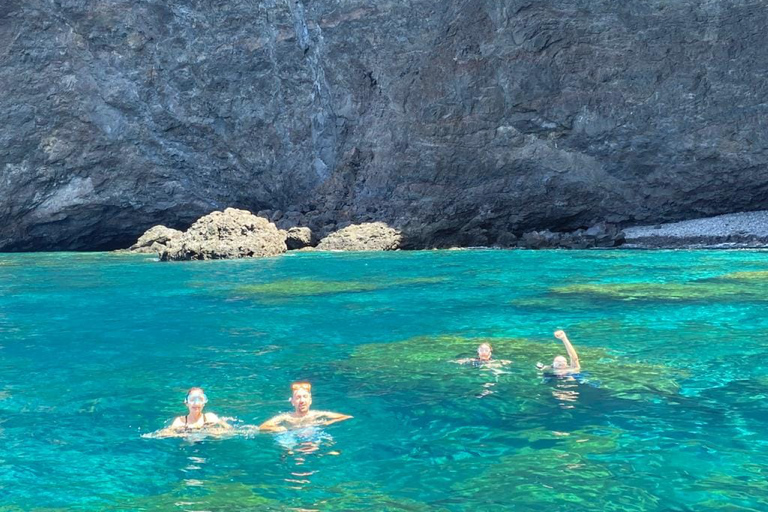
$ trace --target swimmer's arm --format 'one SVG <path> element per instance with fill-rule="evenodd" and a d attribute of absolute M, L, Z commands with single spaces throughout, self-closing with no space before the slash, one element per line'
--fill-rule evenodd
<path fill-rule="evenodd" d="M 464 358 L 462 359 L 450 361 L 457 364 L 466 364 L 474 361 L 474 359 L 472 358 Z"/>
<path fill-rule="evenodd" d="M 213 413 L 206 413 L 206 418 L 209 423 L 217 425 L 222 427 L 226 429 L 230 429 L 233 427 L 223 419 L 219 417 Z"/>
<path fill-rule="evenodd" d="M 319 419 L 322 418 L 324 419 L 323 424 L 328 425 L 349 419 L 353 418 L 353 416 L 337 413 L 326 411 L 321 411 L 315 416 Z"/>
<path fill-rule="evenodd" d="M 179 431 L 184 428 L 184 424 L 183 417 L 178 417 L 174 419 L 171 425 L 154 433 L 152 436 L 156 438 L 162 438 L 175 437 L 179 435 Z"/>
<path fill-rule="evenodd" d="M 266 421 L 259 426 L 259 430 L 267 432 L 282 432 L 288 430 L 280 424 L 283 423 L 285 415 L 281 414 Z"/>
<path fill-rule="evenodd" d="M 580 368 L 580 364 L 578 355 L 575 349 L 569 340 L 567 336 L 563 330 L 559 330 L 555 332 L 555 336 L 562 341 L 568 354 L 569 358 L 569 365 L 571 370 L 578 371 Z"/>

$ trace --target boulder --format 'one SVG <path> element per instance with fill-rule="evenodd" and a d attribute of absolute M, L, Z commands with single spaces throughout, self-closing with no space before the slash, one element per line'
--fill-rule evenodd
<path fill-rule="evenodd" d="M 317 242 L 310 228 L 306 227 L 292 227 L 286 231 L 286 245 L 289 250 L 296 250 L 314 246 Z"/>
<path fill-rule="evenodd" d="M 538 231 L 531 231 L 524 234 L 518 242 L 519 247 L 534 249 L 559 248 L 574 249 L 585 249 L 599 247 L 615 247 L 623 244 L 625 240 L 624 233 L 615 225 L 602 222 L 592 226 L 586 230 L 580 229 L 570 232 L 557 233 L 548 230 Z"/>
<path fill-rule="evenodd" d="M 286 252 L 286 233 L 282 232 L 272 223 L 247 211 L 232 208 L 228 208 L 222 212 L 216 211 L 198 219 L 181 237 L 170 240 L 166 249 L 159 256 L 164 261 L 183 260 L 201 260 L 275 256 Z"/>
<path fill-rule="evenodd" d="M 181 237 L 183 233 L 181 231 L 161 225 L 157 225 L 146 231 L 128 250 L 137 253 L 158 253 L 165 249 L 170 241 Z"/>
<path fill-rule="evenodd" d="M 402 236 L 399 231 L 382 222 L 375 222 L 350 225 L 323 238 L 317 246 L 317 250 L 336 251 L 383 251 L 399 249 L 402 242 Z"/>

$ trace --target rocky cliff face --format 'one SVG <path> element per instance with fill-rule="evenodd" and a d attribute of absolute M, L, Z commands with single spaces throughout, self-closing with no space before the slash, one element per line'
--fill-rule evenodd
<path fill-rule="evenodd" d="M 321 233 L 348 222 L 383 221 L 403 231 L 407 247 L 492 244 L 507 231 L 576 229 L 602 220 L 623 224 L 657 222 L 768 207 L 768 30 L 768 13 L 760 0 L 647 0 L 633 3 L 610 0 L 421 0 L 400 1 L 336 0 L 3 0 L 0 13 L 0 250 L 104 249 L 128 246 L 155 223 L 183 229 L 203 214 L 227 207 L 278 210 Z"/>

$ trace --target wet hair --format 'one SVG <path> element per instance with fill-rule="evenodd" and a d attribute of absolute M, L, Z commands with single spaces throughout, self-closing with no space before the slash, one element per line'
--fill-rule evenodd
<path fill-rule="evenodd" d="M 565 357 L 563 356 L 556 356 L 553 361 L 552 366 L 553 369 L 561 369 L 566 368 L 568 367 L 568 363 Z"/>
<path fill-rule="evenodd" d="M 478 346 L 478 350 L 483 347 L 488 347 L 488 349 L 492 351 L 492 347 L 489 342 L 484 342 Z"/>

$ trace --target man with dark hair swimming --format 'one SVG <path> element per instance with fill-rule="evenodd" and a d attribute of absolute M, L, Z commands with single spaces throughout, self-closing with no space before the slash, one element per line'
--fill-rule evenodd
<path fill-rule="evenodd" d="M 280 414 L 268 420 L 259 426 L 260 430 L 271 432 L 283 432 L 292 429 L 314 426 L 328 425 L 352 418 L 352 416 L 326 411 L 311 411 L 310 408 L 312 403 L 311 384 L 308 382 L 296 382 L 291 385 L 292 393 L 291 402 L 294 408 L 293 412 Z"/>
<path fill-rule="evenodd" d="M 581 369 L 578 354 L 563 330 L 558 330 L 554 332 L 554 336 L 562 341 L 569 357 L 569 360 L 560 355 L 554 358 L 552 365 L 546 366 L 537 362 L 537 368 L 545 373 L 545 375 L 559 377 L 568 377 L 579 373 Z"/>

